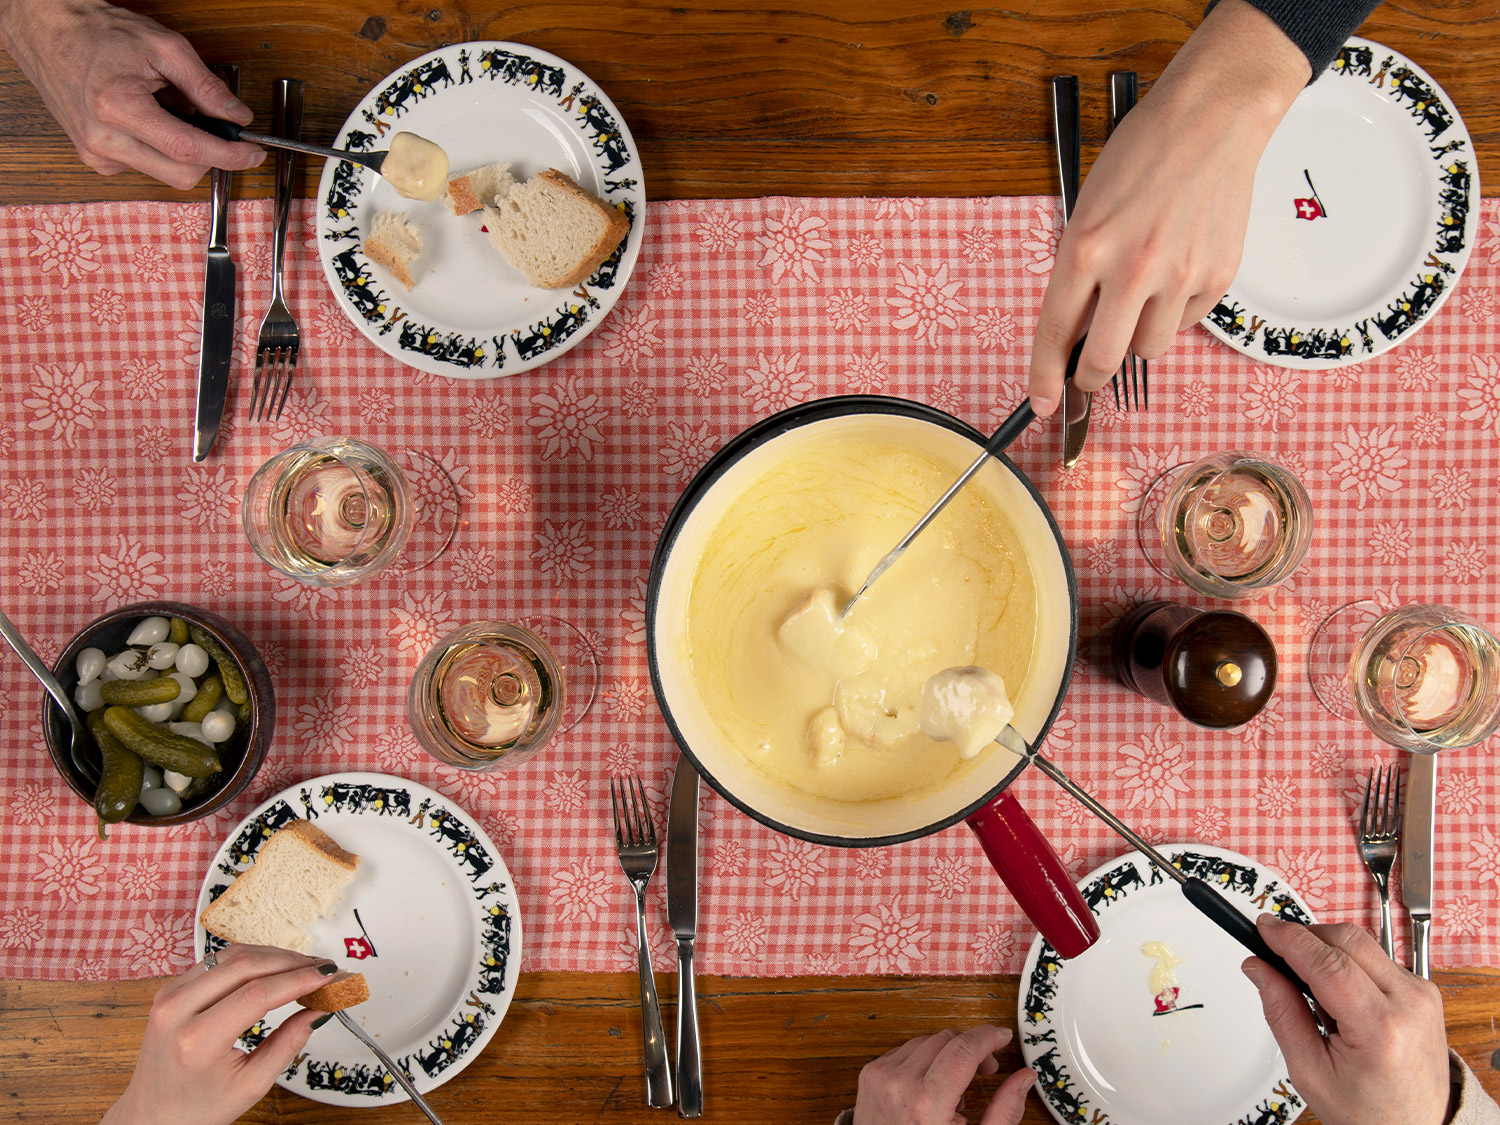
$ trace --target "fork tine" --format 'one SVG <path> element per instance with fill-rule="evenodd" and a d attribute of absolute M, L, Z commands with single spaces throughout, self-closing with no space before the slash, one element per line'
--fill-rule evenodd
<path fill-rule="evenodd" d="M 624 843 L 621 820 L 617 778 L 610 778 L 610 791 L 614 828 L 617 841 L 617 845 Z"/>
<path fill-rule="evenodd" d="M 295 347 L 285 349 L 285 364 L 280 398 L 277 404 L 273 419 L 279 419 L 290 389 L 298 358 L 299 349 Z"/>
<path fill-rule="evenodd" d="M 257 407 L 263 388 L 263 378 L 265 355 L 263 349 L 257 348 L 251 396 L 249 407 L 249 416 L 252 421 L 258 420 Z"/>
<path fill-rule="evenodd" d="M 644 822 L 643 836 L 645 842 L 654 846 L 656 842 L 656 837 L 653 820 L 642 782 L 637 775 L 633 780 L 639 796 L 639 805 Z"/>
<path fill-rule="evenodd" d="M 1376 782 L 1376 770 L 1372 768 L 1369 773 L 1364 801 L 1362 808 L 1360 822 L 1360 836 L 1368 836 L 1370 832 L 1370 812 L 1372 792 Z"/>
<path fill-rule="evenodd" d="M 1141 401 L 1143 410 L 1149 410 L 1149 360 L 1141 359 Z"/>
<path fill-rule="evenodd" d="M 1395 836 L 1399 831 L 1402 808 L 1400 800 L 1401 782 L 1401 776 L 1398 765 L 1393 762 L 1390 768 L 1390 779 L 1388 783 L 1388 799 L 1386 809 L 1386 823 L 1385 832 L 1389 835 Z"/>
<path fill-rule="evenodd" d="M 1120 386 L 1121 380 L 1124 370 L 1124 364 L 1122 360 L 1121 369 L 1111 379 L 1111 386 L 1117 411 L 1122 410 Z"/>

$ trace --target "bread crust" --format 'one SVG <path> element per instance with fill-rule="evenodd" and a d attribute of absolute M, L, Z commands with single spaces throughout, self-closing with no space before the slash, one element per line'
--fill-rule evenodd
<path fill-rule="evenodd" d="M 366 1001 L 370 995 L 367 981 L 362 973 L 349 973 L 341 971 L 319 988 L 299 998 L 298 1003 L 303 1007 L 325 1012 L 336 1012 Z"/>
<path fill-rule="evenodd" d="M 386 268 L 409 290 L 413 287 L 414 282 L 405 262 L 400 259 L 392 248 L 377 238 L 372 238 L 365 241 L 364 250 L 367 257 L 372 261 Z"/>

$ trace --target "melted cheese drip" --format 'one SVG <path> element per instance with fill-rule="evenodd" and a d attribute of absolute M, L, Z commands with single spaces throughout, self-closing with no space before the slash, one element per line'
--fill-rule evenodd
<path fill-rule="evenodd" d="M 962 759 L 972 758 L 996 739 L 1014 716 L 1015 710 L 1008 697 L 1003 678 L 985 668 L 969 666 L 947 669 L 929 678 L 923 686 L 919 718 L 921 729 L 932 739 L 952 741 L 957 744 Z"/>
<path fill-rule="evenodd" d="M 439 198 L 446 188 L 449 160 L 445 150 L 433 142 L 410 132 L 398 132 L 392 138 L 389 151 L 381 166 L 381 175 L 400 195 L 411 199 L 429 201 Z"/>
<path fill-rule="evenodd" d="M 956 744 L 924 735 L 918 720 L 924 683 L 945 669 L 982 663 L 1012 685 L 1024 683 L 1036 641 L 1036 586 L 1023 547 L 1010 524 L 980 488 L 964 489 L 861 601 L 840 630 L 836 613 L 877 562 L 963 470 L 959 466 L 885 438 L 837 432 L 789 453 L 729 503 L 700 556 L 689 597 L 687 627 L 692 676 L 722 735 L 760 770 L 807 793 L 834 800 L 863 801 L 900 797 L 946 785 L 968 765 Z"/>
<path fill-rule="evenodd" d="M 1141 945 L 1141 952 L 1146 956 L 1155 959 L 1149 978 L 1149 987 L 1153 997 L 1158 996 L 1166 990 L 1178 984 L 1174 969 L 1185 962 L 1176 956 L 1165 943 L 1158 941 L 1150 941 Z"/>

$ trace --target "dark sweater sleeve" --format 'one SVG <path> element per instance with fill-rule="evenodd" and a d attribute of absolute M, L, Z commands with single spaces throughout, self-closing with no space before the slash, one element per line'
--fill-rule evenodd
<path fill-rule="evenodd" d="M 1336 57 L 1340 48 L 1379 5 L 1380 0 L 1245 0 L 1270 17 L 1305 55 L 1311 65 L 1312 81 L 1316 80 Z M 1205 12 L 1211 11 L 1219 0 L 1212 0 Z"/>

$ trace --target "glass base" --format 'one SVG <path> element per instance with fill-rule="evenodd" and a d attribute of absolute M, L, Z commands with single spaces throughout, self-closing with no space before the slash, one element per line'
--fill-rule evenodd
<path fill-rule="evenodd" d="M 414 525 L 404 550 L 389 570 L 392 575 L 397 576 L 425 568 L 439 557 L 449 546 L 460 523 L 461 510 L 459 489 L 442 464 L 424 452 L 407 448 L 395 459 L 407 477 L 414 514 Z"/>
<path fill-rule="evenodd" d="M 566 620 L 548 615 L 521 616 L 516 622 L 540 637 L 552 648 L 562 673 L 565 689 L 564 708 L 557 727 L 558 733 L 567 732 L 587 715 L 598 693 L 601 680 L 601 668 L 596 652 L 582 632 Z"/>
<path fill-rule="evenodd" d="M 1163 577 L 1175 581 L 1182 580 L 1166 561 L 1158 519 L 1162 505 L 1183 472 L 1189 468 L 1192 463 L 1182 462 L 1165 470 L 1151 482 L 1143 496 L 1137 515 L 1136 528 L 1137 540 L 1143 554 L 1153 569 Z"/>
<path fill-rule="evenodd" d="M 1315 694 L 1324 708 L 1337 717 L 1349 722 L 1363 722 L 1355 706 L 1351 672 L 1351 659 L 1368 629 L 1381 615 L 1381 609 L 1374 600 L 1364 599 L 1340 607 L 1321 622 L 1314 633 L 1309 650 L 1308 674 Z"/>

